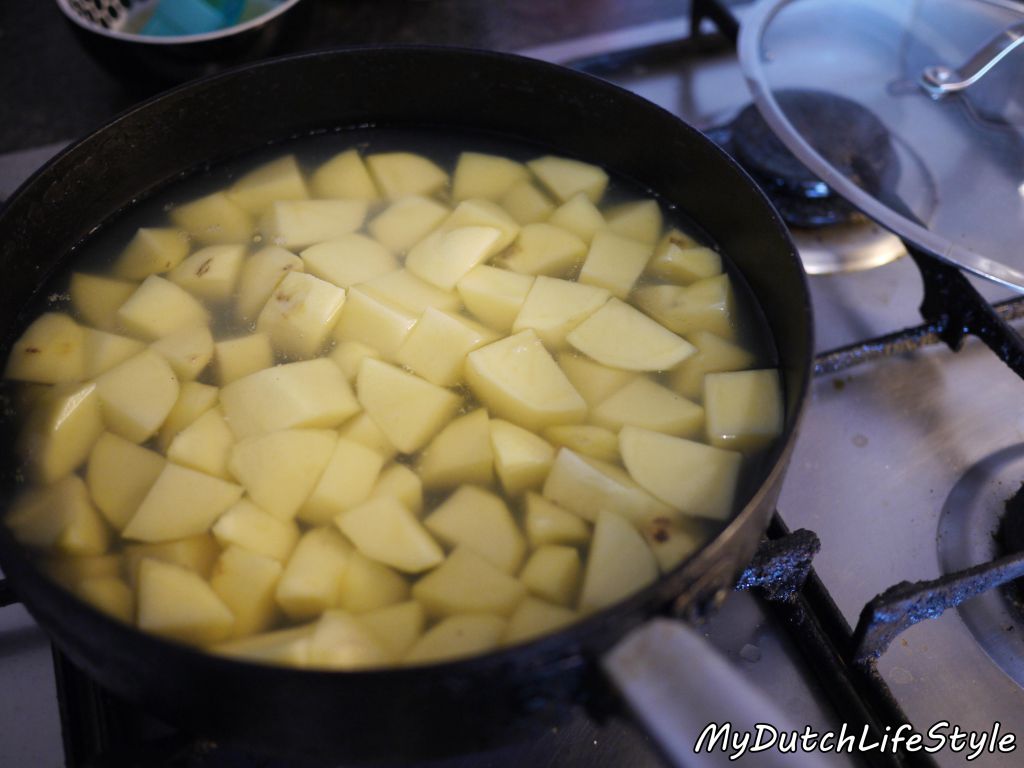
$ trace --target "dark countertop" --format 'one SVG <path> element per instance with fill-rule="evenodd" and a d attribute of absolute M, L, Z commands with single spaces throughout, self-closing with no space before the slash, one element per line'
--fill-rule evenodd
<path fill-rule="evenodd" d="M 486 0 L 305 0 L 311 4 L 308 23 L 288 52 L 367 43 L 425 43 L 459 45 L 509 51 L 682 15 L 688 9 L 689 0 L 508 0 L 499 3 Z M 130 89 L 96 63 L 84 51 L 53 0 L 0 0 L 0 154 L 73 139 L 84 135 L 134 103 L 159 90 L 152 86 Z"/>

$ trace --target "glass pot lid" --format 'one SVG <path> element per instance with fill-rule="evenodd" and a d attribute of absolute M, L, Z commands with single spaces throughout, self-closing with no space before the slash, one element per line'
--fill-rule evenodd
<path fill-rule="evenodd" d="M 740 31 L 740 59 L 756 104 L 778 137 L 816 175 L 870 217 L 907 240 L 967 270 L 1024 291 L 1024 5 L 1004 0 L 762 0 Z"/>

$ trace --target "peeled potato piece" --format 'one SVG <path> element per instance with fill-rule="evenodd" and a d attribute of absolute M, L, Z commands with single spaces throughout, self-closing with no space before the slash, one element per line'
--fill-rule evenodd
<path fill-rule="evenodd" d="M 207 532 L 217 518 L 240 498 L 243 491 L 242 487 L 194 470 L 171 463 L 167 463 L 122 532 L 123 538 L 147 542 L 172 541 Z"/>
<path fill-rule="evenodd" d="M 245 174 L 232 185 L 227 194 L 232 201 L 250 213 L 258 215 L 275 201 L 282 200 L 301 200 L 309 197 L 304 178 L 294 155 L 287 155 L 262 165 Z"/>
<path fill-rule="evenodd" d="M 371 221 L 368 227 L 370 233 L 384 246 L 394 252 L 402 252 L 407 250 L 436 228 L 449 213 L 449 209 L 440 203 L 430 198 L 414 195 L 397 200 Z"/>
<path fill-rule="evenodd" d="M 501 231 L 494 227 L 480 226 L 467 226 L 447 231 L 439 231 L 425 238 L 411 249 L 406 260 L 407 270 L 442 290 L 452 291 L 461 278 L 490 255 L 492 246 L 499 241 Z"/>
<path fill-rule="evenodd" d="M 422 606 L 413 600 L 370 611 L 359 616 L 360 623 L 372 632 L 382 646 L 395 658 L 400 658 L 405 654 L 422 634 L 425 622 L 425 616 Z"/>
<path fill-rule="evenodd" d="M 464 317 L 430 307 L 426 309 L 406 336 L 395 354 L 395 360 L 429 381 L 440 386 L 453 386 L 461 381 L 466 358 L 469 352 L 495 340 L 497 335 Z"/>
<path fill-rule="evenodd" d="M 576 612 L 528 596 L 519 606 L 509 619 L 502 640 L 502 645 L 510 645 L 527 640 L 556 631 L 570 624 L 579 618 Z"/>
<path fill-rule="evenodd" d="M 655 559 L 643 538 L 627 519 L 606 509 L 598 514 L 588 555 L 579 602 L 580 609 L 584 611 L 598 610 L 614 604 L 655 581 L 658 575 L 658 567 Z"/>
<path fill-rule="evenodd" d="M 234 293 L 246 254 L 246 246 L 233 244 L 209 246 L 196 251 L 168 273 L 168 279 L 203 301 L 212 302 L 222 302 L 228 300 Z"/>
<path fill-rule="evenodd" d="M 304 272 L 304 263 L 298 256 L 279 246 L 271 245 L 260 250 L 248 257 L 243 264 L 238 279 L 238 293 L 235 303 L 235 314 L 238 319 L 244 321 L 251 321 L 255 319 L 279 283 L 291 272 Z"/>
<path fill-rule="evenodd" d="M 143 442 L 155 434 L 177 401 L 180 390 L 177 378 L 169 365 L 162 357 L 152 350 L 146 350 L 102 374 L 95 382 L 105 422 L 109 430 L 137 443 Z"/>
<path fill-rule="evenodd" d="M 516 573 L 526 550 L 525 541 L 508 508 L 499 497 L 476 486 L 464 485 L 442 502 L 424 521 L 424 526 L 442 542 L 453 547 L 460 546 L 471 550 L 507 573 Z"/>
<path fill-rule="evenodd" d="M 451 488 L 465 483 L 488 486 L 493 479 L 494 466 L 489 419 L 486 410 L 478 409 L 450 422 L 430 443 L 424 451 L 417 469 L 426 489 Z"/>
<path fill-rule="evenodd" d="M 606 221 L 598 208 L 581 192 L 556 209 L 547 219 L 548 224 L 556 226 L 573 234 L 588 245 L 596 234 L 606 227 Z"/>
<path fill-rule="evenodd" d="M 651 255 L 650 246 L 610 232 L 598 232 L 594 236 L 579 275 L 580 282 L 606 289 L 619 299 L 625 299 L 642 273 Z"/>
<path fill-rule="evenodd" d="M 46 384 L 53 384 L 76 381 L 83 378 L 85 370 L 84 343 L 84 330 L 69 316 L 58 313 L 46 313 L 37 318 L 15 343 L 9 355 L 4 375 L 8 379 Z"/>
<path fill-rule="evenodd" d="M 294 359 L 311 358 L 322 349 L 338 320 L 345 301 L 345 291 L 333 284 L 304 273 L 291 272 L 280 281 L 258 316 L 256 326 L 260 332 L 266 334 L 277 351 Z"/>
<path fill-rule="evenodd" d="M 696 351 L 694 347 L 682 338 L 669 331 L 631 306 L 613 298 L 568 334 L 567 339 L 572 346 L 600 363 L 611 367 L 639 371 L 657 371 L 671 369 Z"/>
<path fill-rule="evenodd" d="M 166 464 L 164 457 L 111 433 L 102 433 L 90 453 L 85 475 L 91 497 L 108 522 L 117 530 L 123 529 L 134 515 Z"/>
<path fill-rule="evenodd" d="M 254 229 L 254 223 L 251 215 L 238 205 L 224 192 L 217 192 L 194 201 L 174 207 L 170 212 L 172 221 L 200 243 L 219 244 L 244 243 L 251 239 Z"/>
<path fill-rule="evenodd" d="M 526 595 L 525 587 L 517 580 L 466 546 L 458 546 L 441 565 L 417 581 L 413 587 L 413 597 L 423 605 L 429 615 L 437 617 L 469 613 L 488 613 L 503 616 L 510 615 Z"/>
<path fill-rule="evenodd" d="M 160 276 L 149 276 L 119 308 L 116 315 L 117 324 L 130 334 L 146 340 L 158 339 L 182 329 L 207 324 L 209 319 L 208 313 L 197 299 L 180 287 Z"/>
<path fill-rule="evenodd" d="M 364 200 L 307 200 L 277 201 L 272 204 L 260 220 L 260 229 L 266 239 L 273 244 L 290 249 L 301 248 L 320 242 L 343 236 L 355 231 L 362 225 L 368 206 Z"/>
<path fill-rule="evenodd" d="M 522 164 L 501 156 L 472 152 L 462 152 L 457 162 L 452 183 L 452 196 L 454 200 L 460 201 L 472 198 L 479 198 L 497 201 L 514 185 L 528 178 L 528 170 Z"/>
<path fill-rule="evenodd" d="M 310 180 L 310 185 L 316 197 L 329 198 L 348 198 L 372 201 L 378 199 L 380 195 L 357 149 L 351 149 L 336 155 L 319 167 L 313 174 Z"/>
<path fill-rule="evenodd" d="M 28 461 L 32 477 L 45 484 L 57 480 L 78 468 L 85 461 L 104 428 L 100 402 L 95 383 L 61 385 L 46 393 L 35 406 L 19 436 L 19 450 Z"/>
<path fill-rule="evenodd" d="M 521 275 L 491 266 L 482 265 L 473 269 L 462 278 L 457 285 L 459 295 L 469 311 L 484 324 L 497 331 L 509 332 L 529 292 L 534 280 L 533 275 Z"/>
<path fill-rule="evenodd" d="M 526 490 L 538 487 L 542 483 L 548 472 L 554 459 L 555 450 L 547 441 L 530 431 L 504 420 L 492 419 L 490 423 L 490 436 L 495 468 L 505 492 L 511 496 L 515 496 Z"/>
<path fill-rule="evenodd" d="M 275 590 L 283 570 L 282 565 L 278 560 L 237 547 L 232 546 L 224 550 L 214 567 L 210 580 L 210 587 L 230 610 L 234 617 L 231 634 L 236 637 L 243 637 L 264 631 L 272 626 L 276 620 L 278 611 L 275 600 Z"/>
<path fill-rule="evenodd" d="M 120 307 L 136 289 L 136 283 L 78 272 L 74 272 L 71 277 L 69 291 L 74 312 L 87 324 L 97 329 L 108 331 L 114 330 L 117 322 L 116 314 Z"/>
<path fill-rule="evenodd" d="M 293 521 L 283 520 L 262 510 L 248 499 L 243 498 L 223 513 L 212 527 L 212 532 L 218 543 L 224 548 L 236 546 L 283 562 L 287 560 L 298 541 L 300 533 L 298 527 Z"/>
<path fill-rule="evenodd" d="M 510 215 L 523 225 L 545 221 L 555 209 L 554 203 L 530 181 L 521 181 L 512 185 L 502 197 L 500 203 Z"/>
<path fill-rule="evenodd" d="M 302 536 L 288 560 L 277 585 L 275 597 L 278 605 L 291 620 L 308 620 L 339 604 L 344 583 L 344 577 L 354 550 L 341 534 L 333 528 L 319 527 L 308 531 Z"/>
<path fill-rule="evenodd" d="M 27 546 L 42 549 L 52 549 L 69 555 L 99 555 L 106 552 L 109 542 L 108 529 L 90 501 L 85 483 L 76 475 L 67 475 L 55 483 L 30 489 L 17 500 L 4 520 L 16 539 Z"/>
<path fill-rule="evenodd" d="M 385 608 L 402 602 L 408 599 L 410 588 L 408 581 L 396 571 L 381 563 L 371 559 L 356 551 L 352 556 L 347 567 L 340 602 L 342 608 L 356 614 L 360 614 Z"/>
<path fill-rule="evenodd" d="M 660 207 L 657 201 L 653 199 L 649 199 L 622 204 L 608 211 L 607 216 L 609 230 L 617 234 L 635 241 L 652 245 L 656 243 L 663 227 L 663 219 Z"/>
<path fill-rule="evenodd" d="M 366 165 L 377 184 L 387 198 L 393 200 L 409 195 L 429 195 L 439 190 L 448 183 L 448 174 L 430 160 L 420 155 L 406 152 L 392 152 L 369 155 L 366 159 Z"/>
<path fill-rule="evenodd" d="M 506 621 L 498 616 L 483 614 L 470 614 L 449 617 L 435 625 L 414 644 L 404 659 L 404 664 L 420 664 L 435 663 L 486 652 L 499 646 L 501 639 L 505 632 Z"/>
<path fill-rule="evenodd" d="M 432 568 L 443 560 L 442 550 L 412 513 L 393 497 L 383 496 L 373 498 L 339 515 L 336 521 L 340 529 L 365 556 L 406 573 L 418 573 Z"/>
<path fill-rule="evenodd" d="M 235 620 L 231 611 L 204 580 L 190 570 L 156 560 L 146 559 L 141 562 L 139 573 L 137 625 L 140 629 L 170 639 L 197 645 L 207 645 L 228 638 Z"/>
<path fill-rule="evenodd" d="M 187 255 L 190 249 L 188 234 L 180 229 L 170 228 L 140 228 L 119 257 L 113 268 L 113 276 L 128 280 L 142 280 L 151 275 L 165 273 L 177 267 Z"/>
<path fill-rule="evenodd" d="M 593 202 L 599 202 L 608 183 L 608 174 L 598 166 L 568 158 L 553 156 L 545 156 L 528 162 L 528 167 L 551 192 L 562 201 L 566 201 L 581 191 Z"/>
<path fill-rule="evenodd" d="M 346 289 L 352 286 L 398 269 L 398 262 L 389 250 L 375 240 L 358 233 L 353 233 L 312 245 L 301 252 L 301 259 L 308 273 Z"/>

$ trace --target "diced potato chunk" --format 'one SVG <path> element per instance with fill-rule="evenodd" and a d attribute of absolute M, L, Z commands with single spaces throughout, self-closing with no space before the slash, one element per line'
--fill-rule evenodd
<path fill-rule="evenodd" d="M 685 519 L 671 520 L 667 518 L 656 518 L 641 526 L 640 531 L 655 556 L 660 569 L 664 573 L 670 571 L 699 549 L 709 538 L 708 531 L 702 530 L 699 519 Z"/>
<path fill-rule="evenodd" d="M 430 490 L 454 487 L 466 483 L 489 485 L 493 479 L 493 458 L 489 420 L 485 409 L 477 409 L 470 413 L 453 420 L 439 432 L 424 451 L 418 465 L 418 470 L 424 486 Z"/>
<path fill-rule="evenodd" d="M 181 386 L 179 396 L 160 429 L 158 435 L 157 442 L 160 449 L 165 451 L 175 436 L 203 413 L 213 407 L 218 401 L 218 389 L 213 386 L 193 381 L 186 381 Z"/>
<path fill-rule="evenodd" d="M 555 350 L 565 346 L 567 334 L 602 306 L 610 296 L 606 289 L 561 279 L 542 276 L 537 277 L 513 325 L 513 332 L 519 332 L 528 328 L 533 330 L 549 350 Z"/>
<path fill-rule="evenodd" d="M 654 497 L 636 483 L 618 466 L 580 455 L 564 447 L 558 451 L 553 467 L 544 485 L 543 495 L 551 501 L 593 523 L 602 510 L 611 510 L 637 523 L 659 516 L 673 516 L 671 508 Z"/>
<path fill-rule="evenodd" d="M 70 555 L 100 555 L 107 551 L 109 540 L 109 533 L 102 519 L 90 501 L 86 485 L 78 475 L 66 475 L 55 483 L 30 489 L 16 500 L 5 519 L 5 523 L 18 541 L 27 546 L 40 549 L 51 548 Z"/>
<path fill-rule="evenodd" d="M 324 345 L 338 320 L 345 300 L 345 291 L 337 286 L 307 274 L 292 272 L 285 276 L 275 289 L 257 318 L 257 329 L 268 336 L 273 347 L 282 354 L 295 358 L 307 358 L 316 355 Z"/>
<path fill-rule="evenodd" d="M 291 429 L 243 439 L 232 447 L 228 464 L 229 471 L 242 485 L 254 503 L 276 517 L 286 520 L 293 518 L 316 486 L 334 451 L 336 440 L 335 434 L 329 430 Z"/>
<path fill-rule="evenodd" d="M 201 300 L 211 302 L 225 302 L 234 294 L 246 253 L 246 246 L 234 244 L 208 246 L 197 251 L 184 260 L 167 274 L 167 278 Z"/>
<path fill-rule="evenodd" d="M 384 666 L 393 661 L 386 652 L 373 633 L 355 618 L 345 611 L 332 610 L 324 613 L 315 626 L 309 645 L 309 666 L 316 668 L 350 670 L 370 668 Z"/>
<path fill-rule="evenodd" d="M 744 451 L 756 450 L 764 447 L 781 434 L 783 426 L 783 406 L 781 386 L 778 371 L 773 369 L 765 369 L 707 374 L 704 379 L 704 395 L 707 412 L 707 435 L 711 444 L 718 447 Z"/>
<path fill-rule="evenodd" d="M 553 212 L 548 219 L 548 223 L 569 231 L 578 237 L 585 243 L 589 244 L 596 233 L 606 227 L 606 221 L 601 213 L 585 194 L 580 193 L 562 205 Z"/>
<path fill-rule="evenodd" d="M 159 354 L 168 363 L 175 374 L 181 380 L 186 381 L 196 379 L 214 357 L 214 340 L 207 325 L 199 325 L 181 329 L 159 339 L 151 344 L 151 349 Z"/>
<path fill-rule="evenodd" d="M 570 624 L 578 618 L 576 613 L 560 606 L 553 605 L 528 596 L 519 606 L 509 619 L 502 641 L 503 645 L 511 645 L 554 632 Z"/>
<path fill-rule="evenodd" d="M 339 367 L 347 380 L 352 384 L 355 380 L 362 360 L 367 357 L 379 359 L 381 354 L 373 347 L 358 341 L 341 340 L 337 342 L 329 356 Z M 348 300 L 352 302 L 352 293 Z"/>
<path fill-rule="evenodd" d="M 626 238 L 653 246 L 657 241 L 663 225 L 663 220 L 660 206 L 656 200 L 648 199 L 619 205 L 609 211 L 607 216 L 608 226 L 611 231 Z"/>
<path fill-rule="evenodd" d="M 412 586 L 413 597 L 423 605 L 429 616 L 438 617 L 469 613 L 488 613 L 504 616 L 510 615 L 526 594 L 525 587 L 518 581 L 469 548 L 462 546 L 456 548 L 440 566 L 423 577 Z"/>
<path fill-rule="evenodd" d="M 426 444 L 458 409 L 461 401 L 455 394 L 400 369 L 377 360 L 366 358 L 361 365 L 357 380 L 357 396 L 365 411 L 383 432 L 391 443 L 404 453 L 412 453 Z"/>
<path fill-rule="evenodd" d="M 180 391 L 177 378 L 168 364 L 162 357 L 152 350 L 146 350 L 103 374 L 95 381 L 105 423 L 108 429 L 134 442 L 141 443 L 155 434 L 176 402 Z"/>
<path fill-rule="evenodd" d="M 452 185 L 452 198 L 457 201 L 475 198 L 497 201 L 516 183 L 526 180 L 529 174 L 525 166 L 505 157 L 474 152 L 462 152 L 459 157 L 454 173 Z"/>
<path fill-rule="evenodd" d="M 375 297 L 358 287 L 350 290 L 334 331 L 334 337 L 341 342 L 355 342 L 369 346 L 377 354 L 364 356 L 382 357 L 387 360 L 393 360 L 411 330 L 417 323 L 417 316 L 397 307 L 385 300 Z"/>
<path fill-rule="evenodd" d="M 283 570 L 279 561 L 233 545 L 224 551 L 214 566 L 210 581 L 211 588 L 230 610 L 235 619 L 231 633 L 234 637 L 243 637 L 267 630 L 275 622 L 278 613 L 275 597 L 276 588 Z"/>
<path fill-rule="evenodd" d="M 635 300 L 641 309 L 674 333 L 687 334 L 702 330 L 710 331 L 724 338 L 734 337 L 733 318 L 733 296 L 730 279 L 727 273 L 695 282 L 688 286 L 661 285 L 644 287 L 636 291 Z"/>
<path fill-rule="evenodd" d="M 341 199 L 337 200 L 320 199 L 316 200 L 275 201 L 261 219 L 260 228 L 267 240 L 273 244 L 290 249 L 301 248 L 348 234 L 362 227 L 368 207 L 366 201 Z"/>
<path fill-rule="evenodd" d="M 353 233 L 315 244 L 303 250 L 300 255 L 307 273 L 346 289 L 398 269 L 398 262 L 389 250 L 375 240 L 358 233 Z"/>
<path fill-rule="evenodd" d="M 448 174 L 427 158 L 409 152 L 391 152 L 369 155 L 366 159 L 366 164 L 377 185 L 388 199 L 393 200 L 410 195 L 429 195 L 442 189 L 448 184 Z"/>
<path fill-rule="evenodd" d="M 608 367 L 595 362 L 573 351 L 565 351 L 558 355 L 557 360 L 564 373 L 590 407 L 594 407 L 637 377 L 636 373 Z"/>
<path fill-rule="evenodd" d="M 515 244 L 500 259 L 502 266 L 516 273 L 555 276 L 565 275 L 583 262 L 587 249 L 586 243 L 570 230 L 548 223 L 537 222 L 523 227 Z"/>
<path fill-rule="evenodd" d="M 83 338 L 84 374 L 85 378 L 92 379 L 142 351 L 145 347 L 144 343 L 127 337 L 90 328 L 85 328 Z"/>
<path fill-rule="evenodd" d="M 425 616 L 422 606 L 413 600 L 367 612 L 359 616 L 360 623 L 372 632 L 380 644 L 395 658 L 403 657 L 422 634 L 425 622 Z"/>
<path fill-rule="evenodd" d="M 210 575 L 221 550 L 214 538 L 207 533 L 171 541 L 141 544 L 125 544 L 123 555 L 123 574 L 128 584 L 133 587 L 137 587 L 140 565 L 144 560 L 151 559 L 176 565 L 192 571 L 205 580 Z"/>
<path fill-rule="evenodd" d="M 369 500 L 339 515 L 336 521 L 341 530 L 365 556 L 407 573 L 419 573 L 434 567 L 444 559 L 442 550 L 414 515 L 395 498 L 387 496 L 380 496 Z"/>
<path fill-rule="evenodd" d="M 257 215 L 277 200 L 301 200 L 309 197 L 304 178 L 294 155 L 286 155 L 256 168 L 243 175 L 232 185 L 227 194 L 232 201 L 250 213 Z"/>
<path fill-rule="evenodd" d="M 627 424 L 678 436 L 694 438 L 703 433 L 705 413 L 703 408 L 647 378 L 640 377 L 635 379 L 600 403 L 590 414 L 595 424 L 617 431 Z"/>
<path fill-rule="evenodd" d="M 287 428 L 328 428 L 337 426 L 360 409 L 346 380 L 337 367 L 327 358 L 276 366 L 251 374 L 224 387 L 220 392 L 220 401 L 229 425 L 238 438 L 242 438 Z"/>
<path fill-rule="evenodd" d="M 243 264 L 238 280 L 238 293 L 235 303 L 235 314 L 237 319 L 243 321 L 255 320 L 277 286 L 286 275 L 292 272 L 304 272 L 303 260 L 291 252 L 278 246 L 271 245 L 260 250 L 248 257 Z"/>
<path fill-rule="evenodd" d="M 133 624 L 135 610 L 134 606 L 135 598 L 134 594 L 127 584 L 119 578 L 107 576 L 87 578 L 69 587 L 82 599 L 103 613 L 124 623 Z"/>
<path fill-rule="evenodd" d="M 440 224 L 449 215 L 449 209 L 435 200 L 420 196 L 411 196 L 396 201 L 370 222 L 368 228 L 373 237 L 393 252 L 404 252 L 417 243 Z"/>
<path fill-rule="evenodd" d="M 424 238 L 409 251 L 405 264 L 409 271 L 431 284 L 446 291 L 452 291 L 461 278 L 490 255 L 494 244 L 499 241 L 501 233 L 497 228 L 484 226 L 466 226 L 455 229 L 438 231 Z"/>
<path fill-rule="evenodd" d="M 328 524 L 339 514 L 366 500 L 372 491 L 384 462 L 383 457 L 377 452 L 357 442 L 340 437 L 335 444 L 333 452 L 316 485 L 298 513 L 300 520 L 315 524 Z"/>
<path fill-rule="evenodd" d="M 143 630 L 165 638 L 196 645 L 207 645 L 225 639 L 231 632 L 235 619 L 231 611 L 206 582 L 191 570 L 157 560 L 145 559 L 140 565 L 139 574 L 137 626 Z"/>
<path fill-rule="evenodd" d="M 119 531 L 125 527 L 134 515 L 165 466 L 164 457 L 111 433 L 104 433 L 97 440 L 90 453 L 86 473 L 86 480 L 91 497 L 108 522 Z"/>
<path fill-rule="evenodd" d="M 531 276 L 519 274 L 490 266 L 482 265 L 475 268 L 459 281 L 457 288 L 459 295 L 469 311 L 484 324 L 498 331 L 509 332 L 535 279 Z"/>
<path fill-rule="evenodd" d="M 225 656 L 238 658 L 255 663 L 276 664 L 297 667 L 307 667 L 309 663 L 309 645 L 314 625 L 303 625 L 229 641 L 208 647 L 209 652 Z"/>
<path fill-rule="evenodd" d="M 599 202 L 608 184 L 608 175 L 604 170 L 597 166 L 574 159 L 554 156 L 546 156 L 527 162 L 529 168 L 547 188 L 560 200 L 564 202 L 579 193 L 584 193 L 591 202 Z"/>
<path fill-rule="evenodd" d="M 212 408 L 200 416 L 191 424 L 177 434 L 167 449 L 167 456 L 170 461 L 226 480 L 233 479 L 228 470 L 228 461 L 235 438 L 227 424 L 220 408 Z"/>
<path fill-rule="evenodd" d="M 466 357 L 469 352 L 495 340 L 495 334 L 465 318 L 432 308 L 427 308 L 406 337 L 395 355 L 395 360 L 429 381 L 440 386 L 453 386 L 462 380 Z"/>
<path fill-rule="evenodd" d="M 9 379 L 46 384 L 53 384 L 77 381 L 84 377 L 85 367 L 84 344 L 84 330 L 67 315 L 59 313 L 45 313 L 35 320 L 15 343 L 9 355 L 4 376 Z"/>
<path fill-rule="evenodd" d="M 586 414 L 586 404 L 545 349 L 541 341 L 532 330 L 526 330 L 471 352 L 468 356 L 465 373 L 467 382 L 474 393 L 492 411 L 499 416 L 528 428 L 536 430 L 552 424 L 580 422 Z"/>
<path fill-rule="evenodd" d="M 394 446 L 383 432 L 376 424 L 369 415 L 363 412 L 347 423 L 339 431 L 339 436 L 361 444 L 379 453 L 385 461 L 392 459 L 398 453 L 398 449 Z"/>
<path fill-rule="evenodd" d="M 499 646 L 506 629 L 506 621 L 498 616 L 483 614 L 464 615 L 452 616 L 438 623 L 425 633 L 412 647 L 403 662 L 410 665 L 436 663 L 484 653 Z"/>
<path fill-rule="evenodd" d="M 649 245 L 607 231 L 595 233 L 579 276 L 579 282 L 604 288 L 620 299 L 625 299 L 628 295 L 650 259 L 651 251 Z"/>
<path fill-rule="evenodd" d="M 212 532 L 218 543 L 225 548 L 234 546 L 284 562 L 288 559 L 299 539 L 299 530 L 294 521 L 281 519 L 263 510 L 249 500 L 243 498 L 223 513 L 212 527 Z"/>
<path fill-rule="evenodd" d="M 504 194 L 499 202 L 507 210 L 510 215 L 523 225 L 545 221 L 555 209 L 555 205 L 548 199 L 546 195 L 529 181 L 523 181 L 515 184 Z"/>
<path fill-rule="evenodd" d="M 581 572 L 581 564 L 578 550 L 574 547 L 566 546 L 546 545 L 536 549 L 526 563 L 519 577 L 530 593 L 557 605 L 570 606 L 574 602 L 579 585 Z"/>
<path fill-rule="evenodd" d="M 722 261 L 720 255 L 709 248 L 698 246 L 690 238 L 674 229 L 660 241 L 648 268 L 652 274 L 680 285 L 687 285 L 722 273 Z"/>
<path fill-rule="evenodd" d="M 218 342 L 214 346 L 214 358 L 217 381 L 222 386 L 274 365 L 274 355 L 270 340 L 265 334 L 255 333 Z"/>
<path fill-rule="evenodd" d="M 136 289 L 136 283 L 76 272 L 71 277 L 69 290 L 72 306 L 76 314 L 89 325 L 101 330 L 111 331 L 115 328 L 117 321 L 117 312 L 120 307 Z"/>
<path fill-rule="evenodd" d="M 185 290 L 165 279 L 158 276 L 150 276 L 139 286 L 117 311 L 117 324 L 133 335 L 149 340 L 157 339 L 184 328 L 207 324 L 209 320 L 208 314 L 199 301 Z"/>
<path fill-rule="evenodd" d="M 319 167 L 313 174 L 310 180 L 310 185 L 315 195 L 322 198 L 348 198 L 372 201 L 379 198 L 379 193 L 357 149 L 351 149 L 336 155 Z"/>
<path fill-rule="evenodd" d="M 660 499 L 687 514 L 719 520 L 727 519 L 731 515 L 741 461 L 741 454 L 635 427 L 624 427 L 620 434 L 620 449 L 624 463 L 630 474 L 638 483 Z"/>
<path fill-rule="evenodd" d="M 243 489 L 239 486 L 197 471 L 171 463 L 167 463 L 122 532 L 124 538 L 147 542 L 160 542 L 181 539 L 206 532 L 220 515 L 240 499 Z"/>
<path fill-rule="evenodd" d="M 488 200 L 478 199 L 471 199 L 462 201 L 440 226 L 439 231 L 448 233 L 461 228 L 493 228 L 499 230 L 499 236 L 489 244 L 485 257 L 490 257 L 503 250 L 515 240 L 520 231 L 520 225 L 499 205 Z"/>
<path fill-rule="evenodd" d="M 353 548 L 338 531 L 332 528 L 321 527 L 309 530 L 300 539 L 286 565 L 277 586 L 276 599 L 279 606 L 291 620 L 305 620 L 315 617 L 339 604 L 348 566 L 353 553 Z"/>
<path fill-rule="evenodd" d="M 671 386 L 678 392 L 689 399 L 699 402 L 703 401 L 704 374 L 711 373 L 744 370 L 754 365 L 756 358 L 749 350 L 707 331 L 698 331 L 687 337 L 698 351 L 673 370 L 670 378 Z"/>
<path fill-rule="evenodd" d="M 417 474 L 403 464 L 395 463 L 384 470 L 380 475 L 376 484 L 371 492 L 371 497 L 390 497 L 395 499 L 417 516 L 421 514 L 423 506 L 423 491 L 422 482 Z"/>
<path fill-rule="evenodd" d="M 466 485 L 460 488 L 437 507 L 424 521 L 425 527 L 443 543 L 449 546 L 466 548 L 473 551 L 506 573 L 512 574 L 517 571 L 526 550 L 525 542 L 512 516 L 504 502 L 497 496 L 476 486 Z"/>
<path fill-rule="evenodd" d="M 406 601 L 409 596 L 410 586 L 406 579 L 386 565 L 371 559 L 357 551 L 352 554 L 346 573 L 340 604 L 345 610 L 359 614 L 380 609 Z"/>
<path fill-rule="evenodd" d="M 417 316 L 430 307 L 453 312 L 460 310 L 461 302 L 457 293 L 440 289 L 420 279 L 407 270 L 397 270 L 361 284 L 360 288 L 372 295 L 388 302 Z"/>
<path fill-rule="evenodd" d="M 249 213 L 235 203 L 223 192 L 217 192 L 194 201 L 177 206 L 170 211 L 170 217 L 175 224 L 201 243 L 222 244 L 247 242 L 253 237 L 254 223 Z"/>
<path fill-rule="evenodd" d="M 490 423 L 491 448 L 493 453 L 495 468 L 505 492 L 511 496 L 515 496 L 523 492 L 540 486 L 553 463 L 555 451 L 549 443 L 532 432 L 509 422 L 494 418 Z"/>
<path fill-rule="evenodd" d="M 529 493 L 526 497 L 525 527 L 528 539 L 532 547 L 536 548 L 541 546 L 562 544 L 579 545 L 587 543 L 590 539 L 590 530 L 586 522 L 580 517 L 565 510 L 536 493 Z"/>
<path fill-rule="evenodd" d="M 101 407 L 95 383 L 61 385 L 47 392 L 34 407 L 19 436 L 19 451 L 28 462 L 31 475 L 42 484 L 50 483 L 75 470 L 85 461 L 104 428 Z"/>
<path fill-rule="evenodd" d="M 171 228 L 140 228 L 120 256 L 114 266 L 113 273 L 115 277 L 127 280 L 142 280 L 151 275 L 164 273 L 176 268 L 189 253 L 190 247 L 187 233 L 179 229 Z"/>
<path fill-rule="evenodd" d="M 112 554 L 71 556 L 62 555 L 50 556 L 40 561 L 43 570 L 53 579 L 68 588 L 72 588 L 76 585 L 88 579 L 99 578 L 118 578 L 121 573 L 121 554 Z"/>
<path fill-rule="evenodd" d="M 577 453 L 607 462 L 615 462 L 619 460 L 618 447 L 618 435 L 609 429 L 603 427 L 591 425 L 562 425 L 546 428 L 543 433 L 544 437 L 557 448 L 566 447 Z"/>
<path fill-rule="evenodd" d="M 579 604 L 581 611 L 599 610 L 614 604 L 655 581 L 658 575 L 658 568 L 654 557 L 643 538 L 627 519 L 608 510 L 602 510 L 597 517 L 593 538 L 588 555 Z"/>
<path fill-rule="evenodd" d="M 568 334 L 567 339 L 572 346 L 600 363 L 615 368 L 640 371 L 657 371 L 671 369 L 696 351 L 694 347 L 683 339 L 660 325 L 629 305 L 613 298 Z"/>

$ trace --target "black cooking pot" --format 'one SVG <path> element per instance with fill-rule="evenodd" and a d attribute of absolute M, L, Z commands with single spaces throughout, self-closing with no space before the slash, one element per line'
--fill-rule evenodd
<path fill-rule="evenodd" d="M 0 327 L 7 329 L 3 357 L 28 320 L 24 310 L 99 223 L 184 172 L 288 137 L 352 126 L 422 127 L 506 137 L 596 162 L 650 189 L 684 213 L 731 260 L 756 297 L 774 338 L 785 389 L 785 434 L 763 464 L 763 472 L 738 516 L 690 559 L 635 596 L 555 635 L 476 658 L 424 667 L 364 672 L 321 672 L 259 666 L 215 657 L 135 631 L 100 614 L 45 578 L 0 524 L 0 561 L 15 592 L 61 650 L 106 688 L 202 735 L 239 740 L 269 750 L 362 761 L 420 759 L 479 749 L 527 736 L 564 719 L 571 706 L 587 697 L 596 660 L 633 628 L 658 613 L 694 607 L 732 588 L 737 573 L 750 560 L 773 510 L 807 390 L 812 350 L 809 296 L 802 267 L 780 219 L 746 173 L 701 134 L 650 103 L 602 81 L 534 60 L 470 50 L 417 48 L 359 49 L 318 53 L 262 63 L 179 88 L 134 109 L 61 154 L 28 182 L 0 214 L 0 264 L 7 278 L 0 283 Z M 4 500 L 13 494 L 15 459 L 10 438 L 3 442 Z"/>

